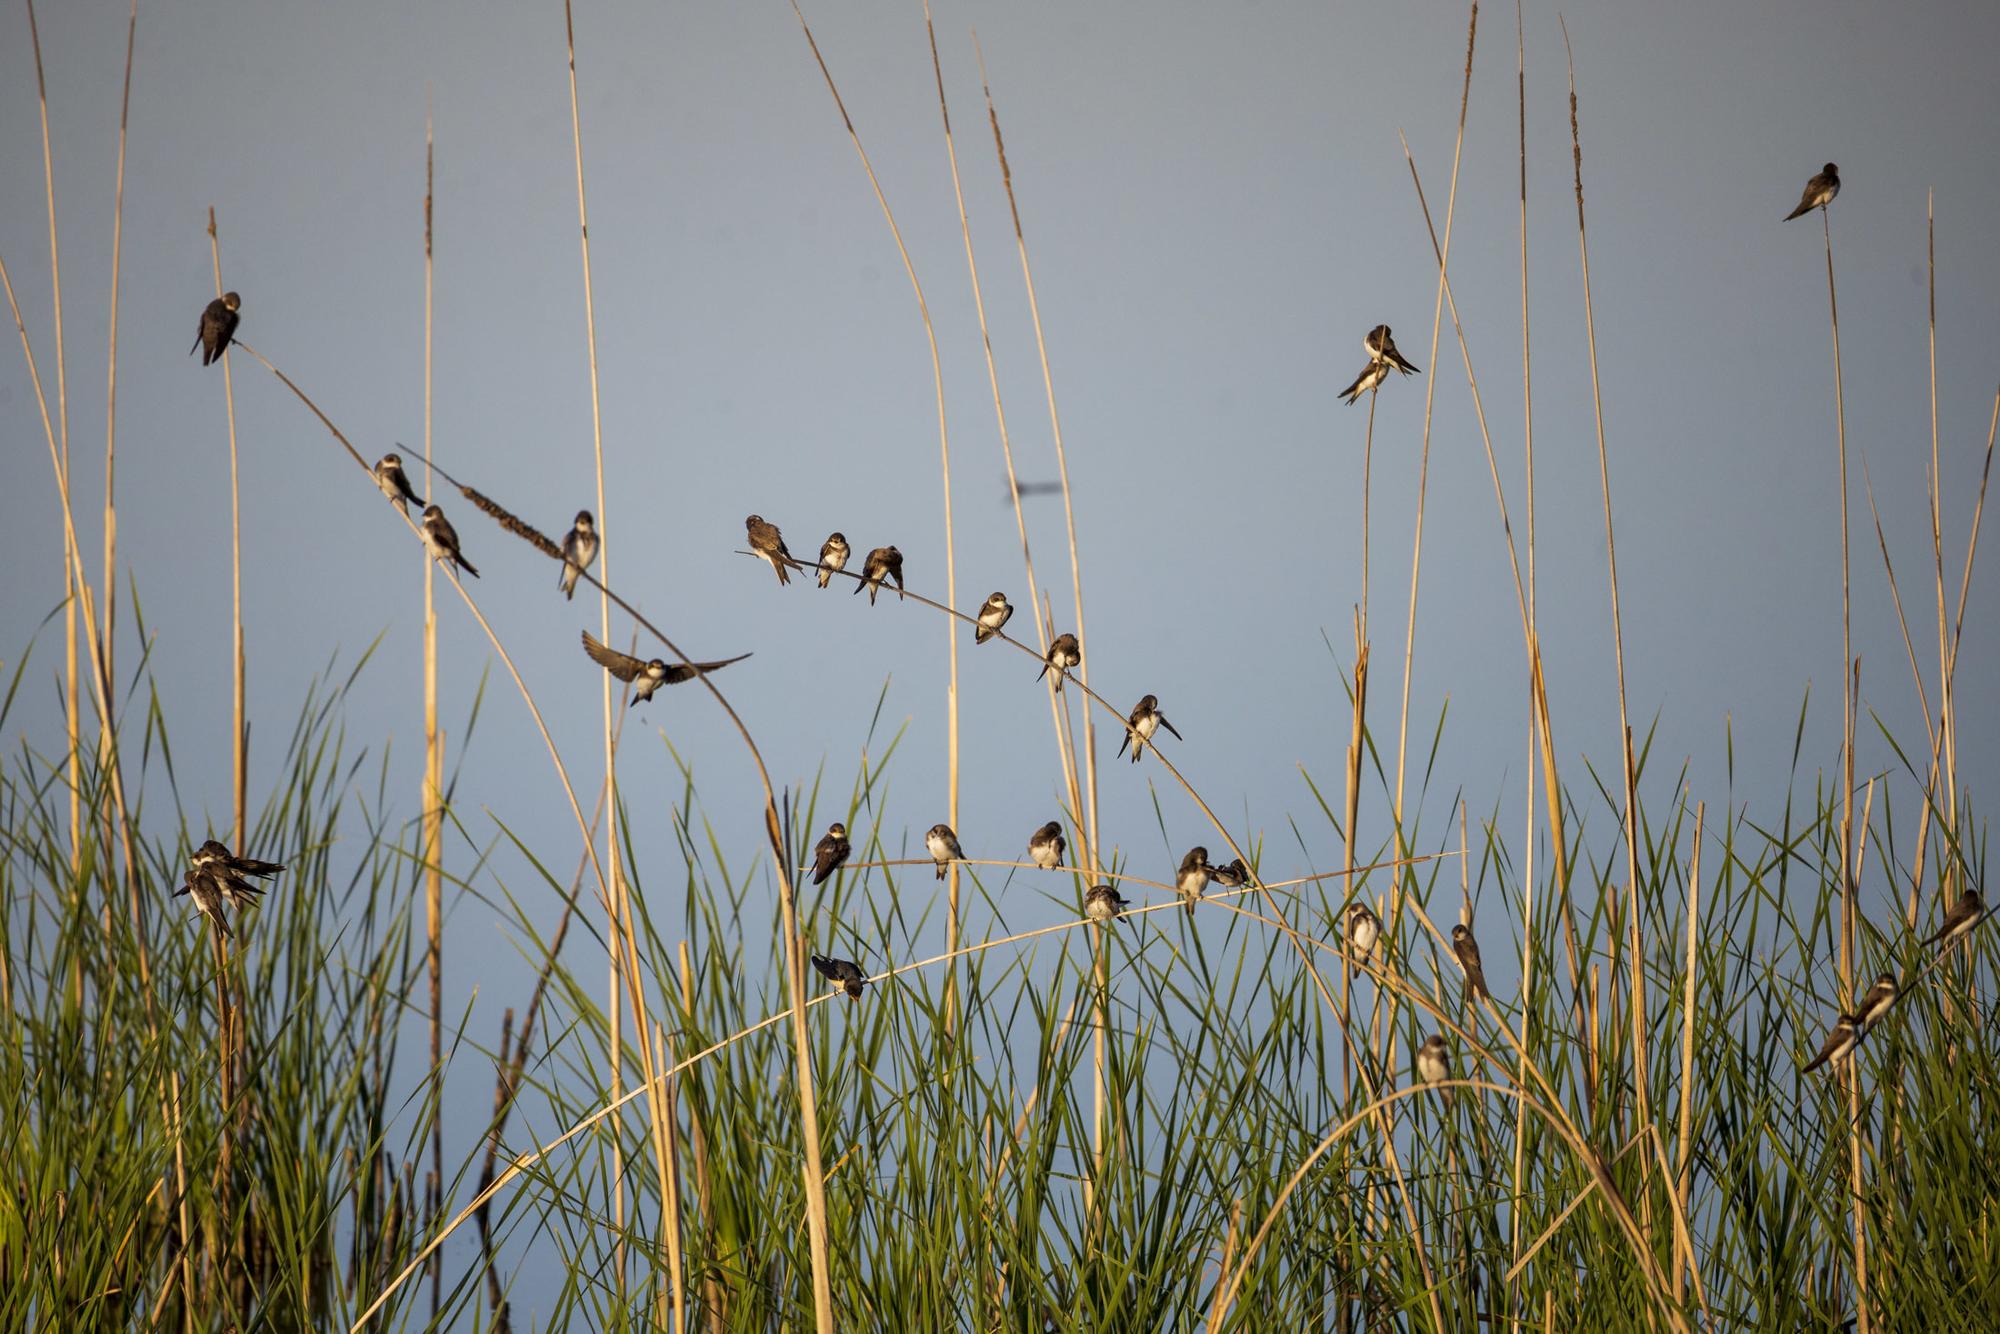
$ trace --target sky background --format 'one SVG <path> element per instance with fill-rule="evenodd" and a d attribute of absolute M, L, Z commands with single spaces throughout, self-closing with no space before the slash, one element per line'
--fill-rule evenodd
<path fill-rule="evenodd" d="M 1518 846 L 1527 743 L 1524 654 L 1493 491 L 1451 325 L 1430 346 L 1437 271 L 1397 135 L 1405 134 L 1443 227 L 1467 21 L 1462 6 L 942 4 L 935 17 L 1003 396 L 1022 478 L 1056 476 L 1047 410 L 969 30 L 982 41 L 1029 244 L 1076 499 L 1094 684 L 1122 707 L 1151 691 L 1186 738 L 1171 755 L 1236 830 L 1267 837 L 1266 879 L 1330 868 L 1339 850 L 1300 773 L 1338 792 L 1349 713 L 1340 680 L 1360 585 L 1363 405 L 1342 405 L 1368 327 L 1386 321 L 1425 374 L 1383 388 L 1374 427 L 1372 725 L 1392 752 L 1425 394 L 1436 387 L 1411 709 L 1413 798 L 1439 709 L 1450 707 L 1423 811 L 1430 842 L 1443 839 L 1456 793 Z M 1935 696 L 1935 613 L 1927 519 L 1926 192 L 1937 192 L 1937 414 L 1947 566 L 1956 589 L 2000 363 L 1991 127 L 2000 123 L 2000 9 L 1962 5 L 1614 4 L 1571 15 L 1633 725 L 1657 725 L 1647 793 L 1665 803 L 1684 767 L 1696 798 L 1776 812 L 1809 682 L 1801 787 L 1838 763 L 1840 492 L 1820 219 L 1780 221 L 1825 160 L 1846 183 L 1830 217 L 1840 286 L 1862 704 L 1915 753 L 1923 727 L 1866 505 L 1865 463 Z M 226 283 L 244 294 L 242 335 L 299 382 L 367 456 L 422 442 L 424 125 L 436 132 L 435 449 L 440 463 L 557 536 L 594 496 L 588 366 L 560 5 L 142 5 L 125 192 L 118 392 L 119 577 L 136 576 L 189 817 L 228 822 L 228 476 L 222 377 L 186 355 L 211 280 L 205 210 L 217 208 Z M 945 628 L 934 613 L 776 581 L 737 551 L 754 510 L 809 558 L 829 530 L 903 550 L 911 587 L 942 597 L 945 562 L 935 398 L 924 332 L 891 235 L 788 6 L 583 4 L 576 35 L 591 216 L 612 583 L 697 657 L 756 654 L 721 676 L 781 785 L 849 784 L 883 683 L 885 728 L 909 720 L 886 816 L 892 845 L 945 818 Z M 306 411 L 249 358 L 235 357 L 255 800 L 268 787 L 310 675 L 384 638 L 345 714 L 350 741 L 390 752 L 413 819 L 421 765 L 421 576 L 414 538 Z M 1577 790 L 1617 768 L 1615 676 L 1557 11 L 1531 3 L 1525 20 L 1540 619 L 1560 762 Z M 918 5 L 807 6 L 922 279 L 940 340 L 953 461 L 959 605 L 999 588 L 1028 604 Z M 62 255 L 77 518 L 97 578 L 112 201 L 125 7 L 43 5 Z M 1514 12 L 1483 10 L 1451 252 L 1455 291 L 1518 535 L 1525 536 Z M 0 661 L 36 652 L 5 742 L 56 748 L 60 629 L 60 515 L 28 374 L 15 353 L 0 354 Z M 1031 661 L 962 639 L 963 843 L 970 855 L 1013 856 L 1058 808 L 1056 756 Z M 534 729 L 465 608 L 440 584 L 444 718 L 456 733 L 482 670 L 496 672 L 459 791 L 460 816 L 483 843 L 503 820 L 556 866 L 574 865 L 578 836 Z M 458 503 L 447 507 L 484 578 L 471 587 L 532 686 L 581 785 L 599 770 L 597 674 L 575 644 L 597 607 L 560 601 L 550 565 Z M 674 884 L 672 742 L 740 865 L 758 845 L 755 771 L 706 694 L 680 688 L 639 713 L 621 762 L 643 867 Z M 55 373 L 39 125 L 25 12 L 0 10 L 0 239 L 50 391 Z M 1144 765 L 1103 772 L 1105 838 L 1160 879 L 1192 842 L 1220 843 L 1184 796 Z M 1961 790 L 1982 811 L 1994 777 L 1995 582 L 1976 576 L 1960 665 Z M 491 1033 L 529 971 L 490 908 L 465 901 L 447 940 L 448 1008 L 480 989 L 472 1029 Z M 1060 502 L 1030 501 L 1038 572 L 1072 628 Z M 1860 776 L 1897 764 L 1863 712 Z M 1364 844 L 1386 837 L 1382 798 L 1364 795 Z M 1905 853 L 1914 810 L 1907 780 L 1895 792 Z"/>

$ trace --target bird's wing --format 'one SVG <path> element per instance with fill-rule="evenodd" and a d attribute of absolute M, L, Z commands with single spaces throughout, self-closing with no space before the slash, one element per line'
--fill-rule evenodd
<path fill-rule="evenodd" d="M 1163 727 L 1178 739 L 1185 740 L 1167 719 L 1163 714 L 1158 714 L 1159 723 Z"/>
<path fill-rule="evenodd" d="M 666 684 L 678 684 L 699 675 L 722 668 L 745 659 L 752 654 L 746 653 L 728 659 L 670 666 L 665 678 Z M 626 659 L 636 664 L 637 659 Z M 593 657 L 598 656 L 593 651 Z"/>
<path fill-rule="evenodd" d="M 588 656 L 622 682 L 631 682 L 644 670 L 645 664 L 643 660 L 614 650 L 599 642 L 587 630 L 582 632 L 582 642 Z"/>

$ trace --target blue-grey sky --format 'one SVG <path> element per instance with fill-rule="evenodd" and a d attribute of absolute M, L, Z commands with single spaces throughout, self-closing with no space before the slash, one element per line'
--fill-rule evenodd
<path fill-rule="evenodd" d="M 1437 274 L 1397 135 L 1405 133 L 1443 226 L 1467 19 L 1463 6 L 941 4 L 935 14 L 1004 398 L 1024 478 L 1054 477 L 1048 416 L 968 30 L 979 28 L 1025 223 L 1077 499 L 1094 683 L 1121 705 L 1153 691 L 1187 740 L 1172 755 L 1235 828 L 1270 837 L 1266 877 L 1328 868 L 1339 853 L 1299 773 L 1337 791 L 1349 716 L 1337 672 L 1360 588 L 1361 446 L 1367 410 L 1335 399 L 1360 366 L 1362 332 L 1385 321 L 1425 374 L 1382 390 L 1373 443 L 1373 725 L 1392 746 L 1425 391 L 1436 393 L 1412 704 L 1413 765 L 1450 698 L 1426 816 L 1440 838 L 1454 791 L 1516 833 L 1526 746 L 1522 641 L 1485 459 L 1451 326 L 1430 346 Z M 1926 191 L 1936 190 L 1938 411 L 1947 568 L 1956 587 L 2000 361 L 1991 127 L 2000 123 L 2000 11 L 1980 6 L 1618 4 L 1571 14 L 1633 724 L 1657 720 L 1652 797 L 1688 762 L 1697 797 L 1724 803 L 1725 727 L 1734 721 L 1737 802 L 1776 807 L 1804 689 L 1816 687 L 1801 768 L 1833 770 L 1839 740 L 1839 519 L 1831 352 L 1820 219 L 1780 220 L 1829 158 L 1846 184 L 1830 216 L 1840 283 L 1853 527 L 1854 632 L 1865 701 L 1914 750 L 1922 730 L 1862 487 L 1866 462 L 1935 697 L 1935 615 L 1924 491 L 1930 444 L 1924 272 Z M 118 435 L 121 560 L 138 578 L 185 799 L 227 821 L 229 559 L 223 380 L 185 355 L 211 281 L 204 211 L 218 209 L 226 281 L 244 295 L 242 335 L 295 377 L 367 455 L 422 441 L 422 189 L 426 99 L 437 126 L 435 446 L 440 463 L 557 533 L 593 496 L 588 372 L 561 5 L 141 5 L 125 198 Z M 888 720 L 910 719 L 887 815 L 912 841 L 944 814 L 945 631 L 936 615 L 793 585 L 734 553 L 755 510 L 809 555 L 829 530 L 903 550 L 913 588 L 944 590 L 936 409 L 923 328 L 888 229 L 787 5 L 582 4 L 576 22 L 594 259 L 612 581 L 699 657 L 756 653 L 721 678 L 782 783 L 849 780 L 883 679 Z M 256 789 L 267 784 L 308 673 L 386 633 L 347 733 L 393 751 L 414 814 L 420 750 L 420 569 L 412 537 L 311 418 L 249 358 L 235 358 Z M 1531 3 L 1525 19 L 1540 611 L 1558 744 L 1572 784 L 1617 767 L 1611 644 L 1558 13 Z M 806 9 L 908 241 L 940 339 L 955 476 L 960 604 L 999 588 L 1027 603 L 918 4 Z M 66 297 L 70 428 L 79 496 L 101 495 L 105 322 L 124 7 L 43 6 Z M 1456 294 L 1518 534 L 1524 535 L 1514 10 L 1483 10 L 1451 254 Z M 962 641 L 965 779 L 959 830 L 969 854 L 1012 855 L 1057 807 L 1055 752 L 1031 662 Z M 574 642 L 597 610 L 559 600 L 550 565 L 457 505 L 481 603 L 527 674 L 580 777 L 597 771 L 598 680 Z M 0 353 L 2 658 L 16 659 L 61 592 L 54 487 L 22 358 Z M 673 847 L 646 785 L 676 790 L 664 729 L 742 861 L 756 843 L 754 775 L 711 701 L 683 688 L 642 713 L 623 761 L 645 857 L 668 884 Z M 54 374 L 39 134 L 25 13 L 0 10 L 0 234 L 45 378 Z M 477 838 L 506 819 L 559 867 L 574 864 L 576 831 L 517 696 L 496 679 L 459 796 Z M 1181 793 L 1162 788 L 1163 847 L 1142 766 L 1103 774 L 1106 837 L 1163 877 L 1185 843 L 1217 841 Z M 1982 804 L 1994 771 L 1994 582 L 1977 577 L 1960 668 L 1962 788 Z M 462 719 L 489 649 L 461 605 L 441 601 L 446 719 Z M 46 632 L 12 729 L 51 744 L 57 639 Z M 1029 512 L 1040 574 L 1071 621 L 1059 503 L 1037 499 Z M 453 990 L 518 1000 L 519 981 L 462 968 Z M 464 906 L 453 930 L 481 949 L 501 943 L 487 909 Z M 1864 715 L 1861 775 L 1895 764 Z M 1381 799 L 1368 792 L 1364 842 L 1383 837 Z M 77 515 L 98 570 L 95 499 Z"/>

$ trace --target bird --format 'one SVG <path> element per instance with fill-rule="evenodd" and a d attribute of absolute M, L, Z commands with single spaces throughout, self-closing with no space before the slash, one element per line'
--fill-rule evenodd
<path fill-rule="evenodd" d="M 1807 184 L 1798 204 L 1783 220 L 1792 220 L 1817 208 L 1823 208 L 1831 202 L 1841 189 L 1837 166 L 1829 161 L 1820 173 L 1812 177 Z"/>
<path fill-rule="evenodd" d="M 904 585 L 901 554 L 895 546 L 873 548 L 865 559 L 863 580 L 856 585 L 854 592 L 859 593 L 865 586 L 868 590 L 871 606 L 875 603 L 878 592 L 886 579 L 892 579 L 898 588 L 900 599 Z"/>
<path fill-rule="evenodd" d="M 1372 362 L 1388 365 L 1405 375 L 1422 372 L 1401 355 L 1395 344 L 1389 326 L 1384 324 L 1376 326 L 1364 338 L 1364 348 Z"/>
<path fill-rule="evenodd" d="M 788 568 L 793 562 L 779 529 L 756 514 L 751 514 L 745 520 L 748 543 L 753 553 L 769 562 L 776 572 L 780 586 L 788 584 L 790 580 Z"/>
<path fill-rule="evenodd" d="M 189 895 L 199 914 L 211 918 L 225 941 L 233 935 L 227 923 L 223 909 L 225 900 L 222 890 L 205 872 L 191 868 L 186 871 L 182 888 L 176 891 L 173 896 Z"/>
<path fill-rule="evenodd" d="M 1142 698 L 1129 716 L 1127 729 L 1117 754 L 1123 755 L 1128 744 L 1132 745 L 1131 762 L 1137 764 L 1148 741 L 1162 725 L 1178 739 L 1184 739 L 1159 710 L 1157 697 L 1149 693 Z"/>
<path fill-rule="evenodd" d="M 945 880 L 949 863 L 955 860 L 964 860 L 964 855 L 956 835 L 948 824 L 940 822 L 932 827 L 926 834 L 926 845 L 936 863 L 936 879 Z"/>
<path fill-rule="evenodd" d="M 463 557 L 455 530 L 435 503 L 424 509 L 420 528 L 423 542 L 435 559 L 451 568 L 461 568 L 474 577 L 479 577 L 479 570 Z"/>
<path fill-rule="evenodd" d="M 1857 1005 L 1855 1018 L 1864 1030 L 1871 1029 L 1894 1004 L 1899 994 L 1899 985 L 1894 973 L 1886 972 L 1880 974 L 1874 984 Z"/>
<path fill-rule="evenodd" d="M 821 547 L 817 576 L 819 588 L 823 589 L 828 586 L 834 573 L 844 570 L 850 554 L 850 548 L 843 534 L 837 531 L 829 536 Z"/>
<path fill-rule="evenodd" d="M 1476 997 L 1491 1000 L 1485 979 L 1478 945 L 1468 927 L 1463 924 L 1456 924 L 1451 930 L 1452 948 L 1464 971 L 1464 996 L 1468 1001 Z"/>
<path fill-rule="evenodd" d="M 1940 944 L 1947 946 L 1971 930 L 1983 916 L 1985 910 L 1982 897 L 1977 891 L 1967 888 L 1947 913 L 1939 929 L 1921 943 L 1924 948 Z"/>
<path fill-rule="evenodd" d="M 231 291 L 208 302 L 199 320 L 197 339 L 190 350 L 190 356 L 197 348 L 203 352 L 202 365 L 207 366 L 220 359 L 233 340 L 240 318 L 241 299 L 238 293 Z"/>
<path fill-rule="evenodd" d="M 1101 882 L 1094 885 L 1087 891 L 1084 910 L 1086 917 L 1090 920 L 1100 922 L 1114 921 L 1129 904 L 1109 882 Z"/>
<path fill-rule="evenodd" d="M 1187 912 L 1192 915 L 1212 877 L 1212 869 L 1208 864 L 1206 847 L 1195 846 L 1184 856 L 1177 871 L 1176 888 L 1184 899 Z"/>
<path fill-rule="evenodd" d="M 236 874 L 269 878 L 286 869 L 286 864 L 233 855 L 219 840 L 208 839 L 189 858 L 196 869 L 206 872 L 221 868 Z"/>
<path fill-rule="evenodd" d="M 1043 869 L 1053 869 L 1061 865 L 1066 851 L 1066 844 L 1060 822 L 1051 821 L 1034 831 L 1029 840 L 1028 847 L 1031 862 Z"/>
<path fill-rule="evenodd" d="M 372 472 L 378 486 L 389 500 L 406 518 L 409 514 L 408 505 L 414 503 L 421 511 L 426 502 L 416 495 L 403 469 L 400 455 L 394 452 L 385 454 L 374 466 Z"/>
<path fill-rule="evenodd" d="M 1386 378 L 1391 368 L 1387 362 L 1371 361 L 1349 387 L 1341 392 L 1341 397 L 1350 405 L 1354 404 L 1361 395 L 1377 388 Z"/>
<path fill-rule="evenodd" d="M 977 615 L 977 624 L 975 630 L 975 644 L 982 644 L 996 635 L 1012 615 L 1014 609 L 1008 602 L 1004 593 L 997 591 L 990 595 Z"/>
<path fill-rule="evenodd" d="M 1049 647 L 1042 670 L 1038 674 L 1038 682 L 1053 667 L 1057 673 L 1054 689 L 1060 693 L 1066 672 L 1081 664 L 1081 652 L 1078 638 L 1073 633 L 1065 633 L 1056 637 Z"/>
<path fill-rule="evenodd" d="M 1375 913 L 1364 903 L 1357 902 L 1350 905 L 1346 913 L 1345 942 L 1357 957 L 1365 958 L 1371 954 L 1380 934 L 1381 924 Z"/>
<path fill-rule="evenodd" d="M 816 846 L 812 882 L 816 886 L 822 884 L 838 867 L 850 858 L 852 850 L 845 826 L 839 822 L 833 822 Z"/>
<path fill-rule="evenodd" d="M 613 650 L 596 639 L 585 629 L 581 634 L 583 645 L 588 656 L 622 682 L 636 684 L 630 704 L 649 701 L 662 685 L 678 684 L 748 658 L 748 653 L 723 660 L 672 665 L 659 658 L 645 660 Z"/>
<path fill-rule="evenodd" d="M 834 957 L 813 955 L 811 961 L 819 973 L 830 981 L 834 990 L 843 991 L 853 1000 L 858 1001 L 868 980 L 862 969 L 854 962 Z"/>
<path fill-rule="evenodd" d="M 563 566 L 559 579 L 559 586 L 567 600 L 573 600 L 574 590 L 580 576 L 596 559 L 600 546 L 592 514 L 585 509 L 576 513 L 573 526 L 562 542 Z"/>
<path fill-rule="evenodd" d="M 1419 1047 L 1415 1056 L 1415 1064 L 1418 1075 L 1427 1083 L 1437 1083 L 1447 1078 L 1449 1071 L 1449 1058 L 1446 1040 L 1442 1035 L 1434 1034 Z"/>
<path fill-rule="evenodd" d="M 1802 1068 L 1802 1073 L 1809 1073 L 1830 1062 L 1843 1059 L 1851 1052 L 1860 1039 L 1860 1024 L 1856 1017 L 1841 1013 L 1818 1054 Z"/>
<path fill-rule="evenodd" d="M 1240 856 L 1225 865 L 1210 867 L 1210 878 L 1216 885 L 1232 889 L 1241 888 L 1249 882 L 1250 874 Z"/>

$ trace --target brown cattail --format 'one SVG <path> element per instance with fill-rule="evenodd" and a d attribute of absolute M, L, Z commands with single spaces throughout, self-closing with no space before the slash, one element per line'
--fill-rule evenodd
<path fill-rule="evenodd" d="M 563 557 L 560 547 L 539 531 L 472 487 L 461 485 L 459 489 L 467 500 L 494 519 L 502 528 L 525 540 L 551 559 L 561 561 Z"/>

